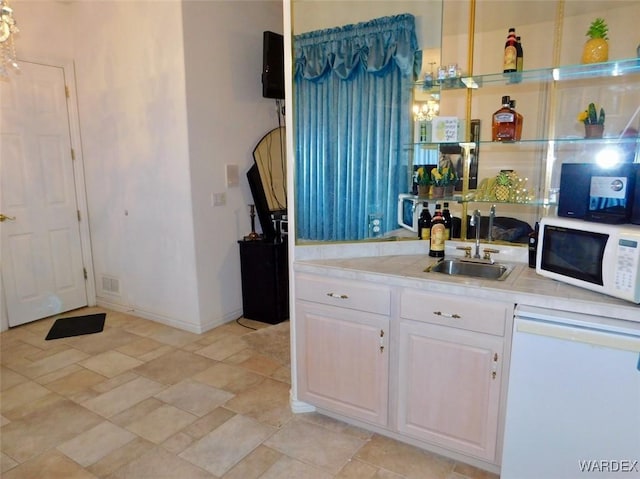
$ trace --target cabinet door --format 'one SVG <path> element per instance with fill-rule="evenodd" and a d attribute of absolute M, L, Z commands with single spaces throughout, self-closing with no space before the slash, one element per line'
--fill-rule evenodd
<path fill-rule="evenodd" d="M 495 461 L 501 379 L 503 341 L 501 337 L 402 319 L 400 326 L 398 416 L 398 429 L 404 434 L 489 461 Z"/>
<path fill-rule="evenodd" d="M 322 408 L 380 425 L 387 425 L 388 386 L 388 333 L 389 319 L 385 316 L 319 304 L 298 301 L 296 315 L 298 397 L 302 400 Z"/>

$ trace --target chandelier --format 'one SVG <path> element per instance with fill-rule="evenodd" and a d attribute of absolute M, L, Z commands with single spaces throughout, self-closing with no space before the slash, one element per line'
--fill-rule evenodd
<path fill-rule="evenodd" d="M 15 51 L 14 36 L 19 30 L 13 17 L 13 10 L 9 5 L 7 0 L 0 0 L 0 77 L 8 77 L 8 68 L 19 70 Z"/>
<path fill-rule="evenodd" d="M 434 117 L 438 115 L 440 106 L 438 100 L 435 99 L 431 99 L 425 102 L 415 102 L 413 106 L 414 121 L 431 121 Z"/>

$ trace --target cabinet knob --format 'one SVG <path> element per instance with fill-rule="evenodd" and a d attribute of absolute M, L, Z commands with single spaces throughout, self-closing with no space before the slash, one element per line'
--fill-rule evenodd
<path fill-rule="evenodd" d="M 451 314 L 447 313 L 444 313 L 440 311 L 434 311 L 433 314 L 439 316 L 441 316 L 449 318 L 460 319 L 461 317 L 461 316 L 455 313 Z"/>

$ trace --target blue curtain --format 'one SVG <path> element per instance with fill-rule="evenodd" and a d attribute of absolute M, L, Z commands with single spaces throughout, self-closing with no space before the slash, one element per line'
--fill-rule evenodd
<path fill-rule="evenodd" d="M 408 13 L 347 26 L 302 34 L 294 37 L 294 69 L 296 218 L 297 238 L 305 240 L 355 240 L 369 237 L 369 214 L 382 216 L 382 232 L 397 228 L 396 210 L 398 194 L 407 190 L 407 176 L 411 88 L 417 44 L 414 17 Z"/>

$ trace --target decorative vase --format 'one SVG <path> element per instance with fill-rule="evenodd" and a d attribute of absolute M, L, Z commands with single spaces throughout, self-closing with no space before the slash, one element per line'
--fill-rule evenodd
<path fill-rule="evenodd" d="M 421 197 L 428 197 L 429 195 L 430 189 L 430 185 L 422 185 L 418 184 L 418 196 Z"/>
<path fill-rule="evenodd" d="M 444 197 L 449 198 L 453 196 L 454 190 L 454 185 L 448 185 L 444 187 Z"/>
<path fill-rule="evenodd" d="M 604 125 L 602 124 L 585 124 L 585 138 L 601 138 L 603 137 Z"/>
<path fill-rule="evenodd" d="M 444 191 L 445 187 L 443 186 L 434 186 L 432 187 L 431 196 L 433 198 L 443 198 L 444 196 Z"/>
<path fill-rule="evenodd" d="M 606 62 L 608 59 L 608 41 L 602 38 L 593 38 L 586 42 L 583 49 L 582 60 L 583 64 Z"/>

